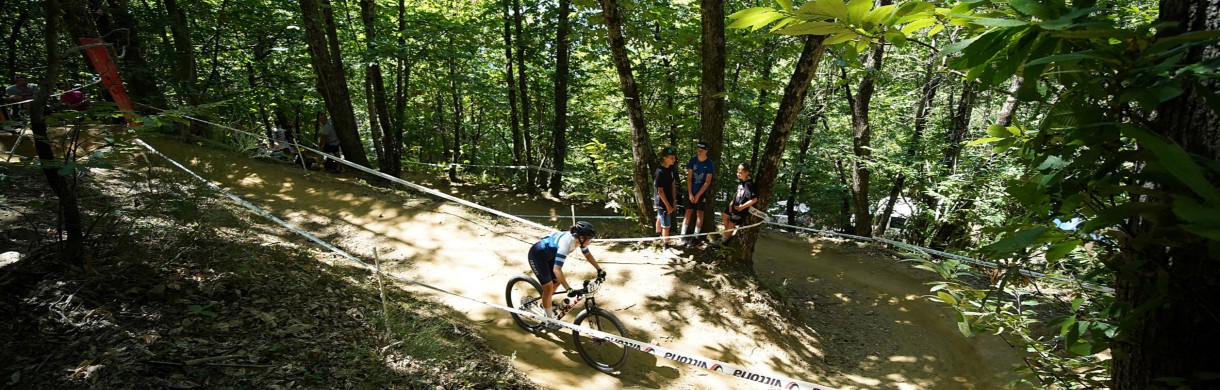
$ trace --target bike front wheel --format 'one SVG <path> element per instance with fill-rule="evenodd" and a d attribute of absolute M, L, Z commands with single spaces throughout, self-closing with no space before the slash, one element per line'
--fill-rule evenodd
<path fill-rule="evenodd" d="M 573 338 L 578 351 L 587 364 L 604 373 L 612 374 L 624 366 L 627 356 L 627 347 L 607 339 L 573 331 Z M 628 333 L 620 321 L 611 313 L 603 309 L 595 307 L 584 311 L 576 317 L 574 324 L 580 326 L 582 325 L 621 338 L 628 338 Z"/>
<path fill-rule="evenodd" d="M 527 276 L 515 276 L 506 286 L 506 295 L 507 306 L 535 314 L 539 316 L 545 316 L 541 299 L 542 290 L 540 284 L 532 278 Z M 512 313 L 512 318 L 517 325 L 528 332 L 534 333 L 540 330 L 543 324 L 538 320 Z"/>

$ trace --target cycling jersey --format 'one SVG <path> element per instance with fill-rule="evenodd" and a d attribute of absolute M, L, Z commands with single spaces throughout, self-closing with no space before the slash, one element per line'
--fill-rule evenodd
<path fill-rule="evenodd" d="M 568 255 L 579 245 L 579 241 L 568 231 L 554 233 L 543 238 L 531 247 L 528 255 L 531 267 L 541 284 L 546 284 L 554 279 L 553 266 L 562 267 Z M 588 253 L 588 247 L 581 246 L 581 253 Z"/>

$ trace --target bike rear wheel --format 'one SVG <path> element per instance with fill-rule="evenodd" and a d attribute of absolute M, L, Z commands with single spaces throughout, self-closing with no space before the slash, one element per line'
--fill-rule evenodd
<path fill-rule="evenodd" d="M 624 366 L 627 358 L 627 347 L 607 339 L 573 331 L 573 338 L 578 351 L 587 364 L 602 372 L 612 374 Z M 575 318 L 574 325 L 581 325 L 622 338 L 628 338 L 628 333 L 620 321 L 611 313 L 603 309 L 595 307 L 584 311 Z"/>
<path fill-rule="evenodd" d="M 541 298 L 542 290 L 540 284 L 532 278 L 527 276 L 516 276 L 507 283 L 506 290 L 506 295 L 507 306 L 545 317 L 542 305 Z M 517 325 L 528 332 L 535 333 L 543 327 L 542 323 L 538 320 L 512 313 L 512 318 Z"/>

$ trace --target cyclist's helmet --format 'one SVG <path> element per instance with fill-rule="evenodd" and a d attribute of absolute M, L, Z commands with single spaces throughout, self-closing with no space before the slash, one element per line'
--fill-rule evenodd
<path fill-rule="evenodd" d="M 596 237 L 596 231 L 594 227 L 591 223 L 583 221 L 579 221 L 569 230 L 573 234 L 584 236 L 591 239 Z"/>

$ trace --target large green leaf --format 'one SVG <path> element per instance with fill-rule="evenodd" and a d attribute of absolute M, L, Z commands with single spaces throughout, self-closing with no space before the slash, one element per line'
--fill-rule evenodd
<path fill-rule="evenodd" d="M 866 23 L 870 23 L 876 25 L 882 24 L 893 15 L 895 9 L 895 5 L 887 5 L 870 10 L 862 20 Z"/>
<path fill-rule="evenodd" d="M 974 68 L 989 61 L 1008 46 L 1011 37 L 1017 34 L 1024 32 L 1024 28 L 1019 29 L 1015 28 L 1007 28 L 993 30 L 981 36 L 969 45 L 962 49 L 962 56 L 952 60 L 950 65 L 956 68 L 961 69 Z"/>
<path fill-rule="evenodd" d="M 972 21 L 975 24 L 988 27 L 1012 27 L 1028 25 L 1029 22 L 1018 20 L 1010 19 L 988 18 L 980 18 Z"/>
<path fill-rule="evenodd" d="M 927 17 L 929 18 L 918 19 L 909 23 L 902 27 L 900 31 L 904 34 L 909 35 L 926 27 L 928 27 L 938 23 L 939 22 L 935 18 Z"/>
<path fill-rule="evenodd" d="M 1168 205 L 1160 203 L 1128 202 L 1120 205 L 1100 210 L 1094 216 L 1078 226 L 1078 230 L 1083 233 L 1092 233 L 1101 229 L 1117 225 L 1123 221 L 1136 216 L 1145 215 L 1152 215 L 1164 212 L 1168 210 Z"/>
<path fill-rule="evenodd" d="M 1030 61 L 1025 64 L 1026 66 L 1056 63 L 1071 62 L 1083 60 L 1113 61 L 1112 59 L 1104 55 L 1094 52 L 1090 50 L 1073 53 L 1053 55 L 1043 57 Z"/>
<path fill-rule="evenodd" d="M 792 12 L 793 10 L 792 0 L 776 0 L 778 5 L 780 5 L 782 10 L 788 12 Z"/>
<path fill-rule="evenodd" d="M 1124 134 L 1134 137 L 1138 142 L 1140 146 L 1153 152 L 1169 173 L 1182 184 L 1191 189 L 1194 193 L 1202 198 L 1208 205 L 1220 205 L 1220 195 L 1212 184 L 1206 178 L 1200 165 L 1194 162 L 1190 155 L 1178 145 L 1169 143 L 1157 135 L 1145 129 L 1128 124 L 1118 124 Z"/>
<path fill-rule="evenodd" d="M 1023 14 L 1036 17 L 1043 20 L 1049 20 L 1058 16 L 1056 10 L 1045 2 L 1040 0 L 1010 0 L 1009 3 L 1012 7 Z"/>
<path fill-rule="evenodd" d="M 832 22 L 816 21 L 791 25 L 783 29 L 779 30 L 779 33 L 787 35 L 830 35 L 835 34 L 854 33 L 850 29 L 838 23 Z"/>
<path fill-rule="evenodd" d="M 1038 242 L 1049 229 L 1044 226 L 1035 226 L 1009 235 L 998 241 L 988 245 L 983 248 L 984 252 L 997 256 L 1001 256 L 1013 253 L 1020 249 L 1028 247 Z"/>
<path fill-rule="evenodd" d="M 1081 240 L 1071 240 L 1061 241 L 1051 245 L 1047 250 L 1045 255 L 1047 262 L 1054 262 L 1059 260 L 1076 248 L 1081 244 Z"/>
<path fill-rule="evenodd" d="M 846 6 L 848 10 L 848 21 L 854 24 L 859 24 L 865 21 L 865 17 L 872 8 L 873 2 L 872 0 L 849 0 Z"/>
<path fill-rule="evenodd" d="M 853 32 L 849 32 L 847 33 L 843 33 L 831 36 L 825 39 L 823 42 L 824 45 L 833 45 L 841 43 L 850 41 L 859 37 L 860 36 Z"/>
<path fill-rule="evenodd" d="M 797 11 L 795 17 L 805 20 L 814 20 L 835 19 L 846 20 L 848 17 L 848 9 L 846 4 L 839 0 L 813 0 L 802 5 Z"/>
<path fill-rule="evenodd" d="M 783 14 L 776 12 L 773 9 L 764 7 L 757 7 L 740 11 L 730 15 L 730 18 L 736 20 L 727 28 L 736 29 L 742 29 L 749 28 L 753 31 L 763 27 L 781 18 L 785 17 Z"/>

